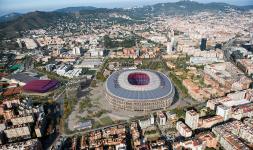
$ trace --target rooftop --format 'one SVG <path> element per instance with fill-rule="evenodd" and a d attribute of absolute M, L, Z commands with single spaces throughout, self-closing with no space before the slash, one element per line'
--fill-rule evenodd
<path fill-rule="evenodd" d="M 24 90 L 34 92 L 44 93 L 49 91 L 55 88 L 59 85 L 59 82 L 55 80 L 33 80 L 29 82 L 24 86 Z"/>
<path fill-rule="evenodd" d="M 169 78 L 165 75 L 161 73 L 155 71 L 147 70 L 122 70 L 120 71 L 115 71 L 107 80 L 106 84 L 106 88 L 107 92 L 116 97 L 123 98 L 127 100 L 150 100 L 157 99 L 172 95 L 174 90 L 174 87 Z M 139 85 L 137 84 L 141 84 L 141 86 Z M 130 81 L 131 83 L 128 82 Z"/>
<path fill-rule="evenodd" d="M 13 74 L 5 78 L 9 79 L 13 79 L 17 80 L 21 82 L 27 83 L 33 80 L 38 80 L 39 78 L 31 76 L 25 73 L 15 73 L 17 74 Z"/>

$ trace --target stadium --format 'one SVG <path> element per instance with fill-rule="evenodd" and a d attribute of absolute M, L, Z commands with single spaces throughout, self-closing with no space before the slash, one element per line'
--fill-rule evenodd
<path fill-rule="evenodd" d="M 122 70 L 120 71 L 116 71 L 109 76 L 105 84 L 106 92 L 106 98 L 108 102 L 112 105 L 114 109 L 118 109 L 132 111 L 148 111 L 159 110 L 167 108 L 170 106 L 173 100 L 175 92 L 175 89 L 171 81 L 167 76 L 162 73 L 154 71 L 148 70 Z"/>

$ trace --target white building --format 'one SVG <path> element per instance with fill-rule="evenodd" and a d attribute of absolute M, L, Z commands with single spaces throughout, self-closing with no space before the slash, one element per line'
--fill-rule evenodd
<path fill-rule="evenodd" d="M 199 114 L 194 110 L 190 110 L 186 112 L 185 123 L 193 130 L 197 129 L 198 128 L 199 118 Z"/>
<path fill-rule="evenodd" d="M 30 138 L 31 134 L 30 136 L 31 131 L 30 133 L 30 127 L 24 124 L 25 125 L 19 125 L 21 126 L 11 128 L 4 130 L 4 132 L 6 135 L 8 139 L 16 138 L 21 137 L 26 138 Z"/>
<path fill-rule="evenodd" d="M 153 125 L 155 121 L 154 115 L 152 113 L 150 116 L 150 124 Z"/>
<path fill-rule="evenodd" d="M 190 64 L 193 65 L 203 65 L 215 63 L 220 62 L 224 62 L 224 60 L 223 59 L 219 59 L 216 57 L 190 57 Z"/>
<path fill-rule="evenodd" d="M 72 54 L 75 55 L 81 55 L 80 48 L 78 47 L 74 47 L 72 50 Z"/>
<path fill-rule="evenodd" d="M 224 121 L 228 120 L 231 116 L 231 111 L 230 107 L 225 106 L 223 105 L 219 105 L 218 107 L 217 105 L 216 114 L 217 115 L 222 116 L 224 119 Z"/>
<path fill-rule="evenodd" d="M 176 125 L 176 128 L 180 134 L 181 135 L 185 137 L 190 137 L 192 134 L 192 130 L 185 124 L 181 121 L 178 121 Z"/>
<path fill-rule="evenodd" d="M 99 59 L 93 58 L 95 59 L 89 58 L 91 59 L 87 59 L 81 60 L 83 61 L 79 64 L 73 66 L 76 68 L 98 68 L 102 63 L 101 59 Z"/>
<path fill-rule="evenodd" d="M 152 115 L 151 113 L 150 118 L 147 119 L 139 120 L 139 124 L 142 130 L 143 129 L 144 129 L 153 125 L 154 125 L 154 121 L 155 121 L 153 114 Z"/>
<path fill-rule="evenodd" d="M 149 119 L 145 119 L 137 121 L 139 122 L 139 127 L 140 125 L 141 129 L 144 129 L 150 126 L 151 126 L 150 121 Z"/>
<path fill-rule="evenodd" d="M 170 41 L 169 43 L 168 41 L 167 46 L 167 54 L 171 54 L 173 51 L 173 46 Z"/>
<path fill-rule="evenodd" d="M 31 113 L 30 115 L 18 116 L 11 118 L 11 121 L 13 125 L 17 125 L 29 123 L 33 123 L 34 121 L 33 115 Z"/>
<path fill-rule="evenodd" d="M 157 115 L 157 120 L 160 126 L 161 125 L 165 125 L 166 123 L 166 117 L 163 112 L 158 112 Z"/>
<path fill-rule="evenodd" d="M 250 42 L 253 46 L 253 27 L 251 27 L 250 30 Z"/>
<path fill-rule="evenodd" d="M 64 66 L 60 66 L 60 67 L 56 69 L 56 73 L 59 75 L 64 76 L 65 73 L 71 69 L 71 66 L 67 65 L 62 65 Z"/>
<path fill-rule="evenodd" d="M 176 51 L 175 50 L 176 41 L 174 37 L 171 37 L 171 41 L 167 43 L 167 53 L 170 54 Z"/>
<path fill-rule="evenodd" d="M 95 48 L 97 49 L 91 49 L 87 52 L 85 54 L 86 57 L 103 57 L 104 52 L 103 54 L 104 50 L 100 48 Z"/>
<path fill-rule="evenodd" d="M 72 78 L 80 76 L 80 75 L 82 71 L 82 69 L 73 69 L 68 71 L 62 76 L 64 76 L 70 78 Z"/>
<path fill-rule="evenodd" d="M 24 42 L 25 45 L 27 49 L 33 49 L 37 47 L 38 46 L 34 40 L 29 38 L 22 38 L 24 39 L 19 39 L 16 41 L 20 42 Z"/>
<path fill-rule="evenodd" d="M 29 139 L 31 140 L 27 140 L 22 142 L 13 143 L 3 144 L 5 145 L 0 145 L 0 149 L 7 150 L 42 150 L 42 146 L 39 140 L 37 139 Z"/>
<path fill-rule="evenodd" d="M 116 145 L 115 149 L 116 147 L 116 150 L 126 150 L 127 148 L 125 144 L 121 143 L 122 144 Z"/>

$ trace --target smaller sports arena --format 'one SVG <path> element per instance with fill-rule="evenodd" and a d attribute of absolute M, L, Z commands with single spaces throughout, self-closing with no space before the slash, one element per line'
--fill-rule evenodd
<path fill-rule="evenodd" d="M 29 82 L 23 87 L 24 91 L 29 92 L 40 93 L 44 93 L 49 92 L 55 89 L 59 86 L 59 82 L 55 80 L 33 80 Z"/>
<path fill-rule="evenodd" d="M 116 71 L 109 76 L 105 84 L 106 94 L 106 98 L 108 102 L 112 105 L 114 109 L 119 109 L 131 111 L 148 111 L 159 110 L 168 108 L 171 104 L 173 100 L 175 92 L 175 89 L 171 81 L 165 74 L 158 72 L 150 70 L 141 70 L 135 69 L 137 70 L 126 70 Z"/>

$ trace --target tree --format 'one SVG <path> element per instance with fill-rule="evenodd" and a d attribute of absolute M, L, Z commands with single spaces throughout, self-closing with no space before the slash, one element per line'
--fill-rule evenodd
<path fill-rule="evenodd" d="M 91 85 L 91 87 L 96 87 L 97 85 L 96 84 L 96 80 L 92 80 Z"/>
<path fill-rule="evenodd" d="M 96 79 L 101 81 L 105 81 L 106 79 L 104 76 L 101 72 L 97 72 Z"/>

